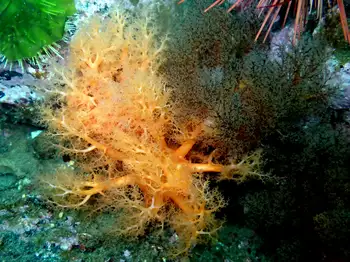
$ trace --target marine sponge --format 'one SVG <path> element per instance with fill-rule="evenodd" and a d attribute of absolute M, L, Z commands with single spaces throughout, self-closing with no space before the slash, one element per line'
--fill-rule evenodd
<path fill-rule="evenodd" d="M 61 40 L 64 34 L 65 23 L 68 16 L 73 15 L 75 11 L 74 0 L 2 0 L 0 4 L 0 54 L 2 54 L 1 62 L 4 62 L 4 68 L 10 62 L 18 62 L 21 67 L 23 67 L 23 60 L 30 60 L 35 63 L 38 64 L 44 55 L 54 54 L 59 55 L 55 47 L 57 47 L 56 41 Z"/>

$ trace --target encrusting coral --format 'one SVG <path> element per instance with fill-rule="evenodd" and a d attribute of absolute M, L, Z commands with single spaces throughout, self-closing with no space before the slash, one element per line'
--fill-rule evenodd
<path fill-rule="evenodd" d="M 225 201 L 218 190 L 209 187 L 209 180 L 203 173 L 221 173 L 223 179 L 235 179 L 235 175 L 245 176 L 251 172 L 250 167 L 258 164 L 258 159 L 248 158 L 237 164 L 223 165 L 213 161 L 213 154 L 196 152 L 195 161 L 188 156 L 194 145 L 214 133 L 205 124 L 205 119 L 194 119 L 189 116 L 178 119 L 174 113 L 182 109 L 172 107 L 169 97 L 172 94 L 156 71 L 162 61 L 162 52 L 166 46 L 167 37 L 159 37 L 153 16 L 149 14 L 128 15 L 124 12 L 117 11 L 104 19 L 96 18 L 78 32 L 70 44 L 70 56 L 65 66 L 54 65 L 54 77 L 41 88 L 54 97 L 41 108 L 43 119 L 52 135 L 60 138 L 59 148 L 76 160 L 76 171 L 61 170 L 55 175 L 45 175 L 41 179 L 49 190 L 49 199 L 57 205 L 65 207 L 81 207 L 94 199 L 99 208 L 123 209 L 123 219 L 116 224 L 115 231 L 121 234 L 132 236 L 142 235 L 148 225 L 163 227 L 166 223 L 173 228 L 179 237 L 179 245 L 174 253 L 175 255 L 188 251 L 191 246 L 202 239 L 211 239 L 223 223 L 215 218 L 213 213 L 225 206 Z"/>

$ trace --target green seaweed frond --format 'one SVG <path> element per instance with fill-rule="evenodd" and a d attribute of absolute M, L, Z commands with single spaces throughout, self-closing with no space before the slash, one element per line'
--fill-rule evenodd
<path fill-rule="evenodd" d="M 65 25 L 67 18 L 75 13 L 75 6 L 73 0 L 2 0 L 0 4 L 0 60 L 5 68 L 8 64 L 12 68 L 13 63 L 17 62 L 19 66 L 23 69 L 24 62 L 31 62 L 37 64 L 40 68 L 40 63 L 44 57 L 55 55 L 59 56 L 59 52 L 56 50 L 60 47 L 56 42 L 63 38 L 65 31 Z"/>

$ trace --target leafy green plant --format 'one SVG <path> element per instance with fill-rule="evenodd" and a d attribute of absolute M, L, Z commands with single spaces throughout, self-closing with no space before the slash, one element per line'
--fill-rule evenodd
<path fill-rule="evenodd" d="M 54 54 L 60 56 L 56 48 L 60 46 L 54 42 L 62 39 L 65 29 L 65 24 L 67 17 L 74 14 L 75 10 L 74 0 L 3 0 L 0 4 L 0 54 L 2 54 L 1 60 L 6 68 L 9 63 L 11 68 L 13 62 L 17 62 L 23 69 L 23 61 L 28 60 L 40 66 L 40 62 L 44 56 Z"/>

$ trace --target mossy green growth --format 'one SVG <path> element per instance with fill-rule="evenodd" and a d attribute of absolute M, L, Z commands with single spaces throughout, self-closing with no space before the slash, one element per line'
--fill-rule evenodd
<path fill-rule="evenodd" d="M 75 13 L 75 9 L 74 0 L 2 0 L 0 4 L 0 52 L 3 56 L 2 61 L 5 61 L 5 67 L 8 62 L 18 61 L 21 65 L 23 60 L 32 59 L 38 61 L 36 57 L 41 58 L 41 54 L 50 54 L 58 52 L 51 45 L 57 41 L 63 39 L 65 24 L 67 17 Z"/>

